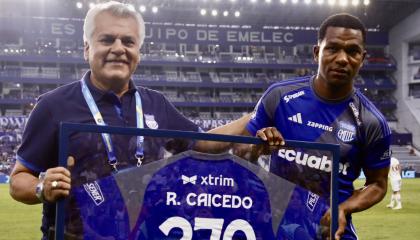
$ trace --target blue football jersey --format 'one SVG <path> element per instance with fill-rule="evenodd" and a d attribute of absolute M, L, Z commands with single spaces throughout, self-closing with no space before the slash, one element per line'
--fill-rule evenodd
<path fill-rule="evenodd" d="M 340 144 L 339 183 L 339 202 L 343 202 L 352 195 L 354 190 L 353 181 L 358 178 L 362 169 L 376 169 L 388 167 L 390 163 L 390 140 L 391 132 L 384 117 L 374 105 L 357 89 L 344 100 L 336 101 L 327 101 L 317 96 L 313 89 L 313 77 L 308 76 L 284 81 L 274 84 L 263 94 L 257 105 L 247 128 L 254 135 L 258 129 L 274 125 L 282 134 L 285 139 L 290 140 L 306 141 L 336 144 Z M 331 158 L 321 153 L 308 153 L 304 151 L 282 149 L 271 156 L 270 171 L 287 179 L 292 177 L 287 170 L 291 163 L 304 168 L 320 170 L 327 172 L 331 171 Z M 327 192 L 323 192 L 321 188 L 330 189 L 323 180 L 317 190 L 320 195 L 327 196 Z M 297 175 L 293 182 L 297 183 L 302 178 L 312 177 L 307 175 Z M 348 222 L 348 229 L 350 229 L 351 221 Z"/>
<path fill-rule="evenodd" d="M 68 205 L 67 213 L 78 213 L 80 217 L 67 216 L 66 229 L 69 234 L 81 235 L 85 239 L 97 239 L 101 237 L 112 237 L 116 239 L 247 239 L 275 240 L 287 238 L 277 234 L 282 223 L 289 224 L 292 220 L 285 216 L 293 206 L 288 202 L 294 198 L 296 184 L 270 173 L 254 164 L 229 154 L 204 154 L 188 151 L 169 158 L 157 161 L 142 166 L 124 170 L 110 176 L 97 179 L 72 188 L 70 201 L 75 203 Z M 308 224 L 309 232 L 316 232 L 315 226 Z M 312 204 L 313 208 L 322 206 L 318 203 Z M 79 229 L 73 229 L 80 223 Z M 311 215 L 308 210 L 305 216 Z"/>

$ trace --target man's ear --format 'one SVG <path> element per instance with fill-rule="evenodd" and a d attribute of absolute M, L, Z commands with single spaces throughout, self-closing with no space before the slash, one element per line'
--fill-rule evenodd
<path fill-rule="evenodd" d="M 320 46 L 318 45 L 314 45 L 313 48 L 313 59 L 317 64 L 319 61 L 319 54 Z"/>
<path fill-rule="evenodd" d="M 360 66 L 361 68 L 364 64 L 365 59 L 367 54 L 367 52 L 368 51 L 364 50 L 362 56 L 361 66 Z"/>
<path fill-rule="evenodd" d="M 89 44 L 86 40 L 84 43 L 84 58 L 88 63 L 89 59 Z"/>

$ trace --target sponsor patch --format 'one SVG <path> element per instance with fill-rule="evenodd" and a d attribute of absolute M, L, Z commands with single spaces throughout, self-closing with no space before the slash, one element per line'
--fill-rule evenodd
<path fill-rule="evenodd" d="M 181 178 L 184 185 L 188 183 L 195 185 L 197 180 L 197 175 L 191 176 L 193 177 L 187 177 L 189 176 L 182 175 Z"/>
<path fill-rule="evenodd" d="M 359 111 L 353 102 L 350 102 L 349 105 L 352 111 L 353 115 L 355 118 L 357 125 L 360 126 L 362 125 L 362 123 L 360 119 L 360 115 Z"/>
<path fill-rule="evenodd" d="M 306 121 L 306 125 L 309 127 L 320 129 L 331 132 L 334 130 L 333 127 L 323 124 L 311 121 L 307 120 L 309 121 Z M 305 120 L 303 120 L 302 113 L 298 113 L 296 114 L 288 117 L 288 119 L 289 121 L 300 124 L 304 124 Z"/>
<path fill-rule="evenodd" d="M 390 158 L 392 153 L 391 149 L 387 149 L 389 150 L 386 150 L 383 154 L 380 159 L 383 160 L 389 159 Z"/>
<path fill-rule="evenodd" d="M 308 194 L 307 202 L 306 204 L 308 208 L 312 213 L 315 208 L 318 201 L 319 197 L 317 194 L 310 192 Z"/>
<path fill-rule="evenodd" d="M 307 126 L 314 128 L 321 129 L 325 131 L 333 132 L 333 127 L 323 124 L 311 121 L 307 121 Z"/>
<path fill-rule="evenodd" d="M 294 162 L 297 164 L 311 168 L 316 169 L 327 172 L 331 172 L 332 166 L 332 160 L 330 160 L 329 156 L 323 155 L 314 155 L 300 151 L 296 151 L 292 149 L 288 149 L 280 148 L 277 156 L 290 162 Z M 342 175 L 347 175 L 347 170 L 350 166 L 348 162 L 344 164 L 340 162 L 339 165 L 339 173 L 344 174 Z"/>
<path fill-rule="evenodd" d="M 145 122 L 147 126 L 151 129 L 157 129 L 159 127 L 158 124 L 155 119 L 154 115 L 150 115 L 146 114 L 144 115 L 145 119 Z"/>
<path fill-rule="evenodd" d="M 214 175 L 210 174 L 207 176 L 199 176 L 195 175 L 191 176 L 181 175 L 182 185 L 189 184 L 194 184 L 192 185 L 198 184 L 208 186 L 223 186 L 234 187 L 235 185 L 234 180 L 233 178 L 225 177 L 222 175 L 216 176 L 212 176 Z"/>
<path fill-rule="evenodd" d="M 104 202 L 104 200 L 105 200 L 100 188 L 100 187 L 95 180 L 94 182 L 91 183 L 87 183 L 83 185 L 85 190 L 97 206 L 98 206 Z"/>
<path fill-rule="evenodd" d="M 306 93 L 303 90 L 298 92 L 297 92 L 293 94 L 287 95 L 283 97 L 284 101 L 287 103 L 291 100 L 298 98 L 301 96 L 302 96 Z"/>

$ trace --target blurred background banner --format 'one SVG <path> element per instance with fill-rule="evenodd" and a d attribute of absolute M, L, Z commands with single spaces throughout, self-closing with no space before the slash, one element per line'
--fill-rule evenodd
<path fill-rule="evenodd" d="M 146 34 L 145 38 L 147 42 L 164 43 L 168 42 L 177 43 L 191 43 L 212 44 L 229 45 L 227 44 L 239 45 L 248 44 L 264 46 L 293 46 L 297 44 L 308 44 L 313 42 L 316 38 L 316 30 L 298 29 L 270 29 L 264 28 L 264 25 L 258 25 L 248 28 L 243 29 L 239 28 L 213 28 L 206 26 L 192 26 L 154 25 L 149 22 L 146 26 Z M 0 25 L 1 37 L 3 41 L 12 42 L 18 42 L 22 36 L 29 41 L 34 37 L 48 39 L 55 39 L 57 45 L 61 41 L 65 42 L 69 40 L 81 41 L 83 33 L 83 21 L 72 19 L 48 19 L 24 17 L 20 18 L 4 18 L 0 17 Z M 372 45 L 384 45 L 388 44 L 388 38 L 386 32 L 369 32 L 368 37 L 368 43 Z"/>

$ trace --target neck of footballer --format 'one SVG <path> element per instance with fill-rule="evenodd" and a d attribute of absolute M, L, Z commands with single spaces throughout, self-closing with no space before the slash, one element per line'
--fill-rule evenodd
<path fill-rule="evenodd" d="M 322 78 L 318 75 L 317 75 L 314 80 L 313 87 L 315 94 L 322 99 L 326 100 L 327 101 L 338 101 L 343 100 L 349 97 L 354 91 L 353 83 L 340 86 L 336 86 L 336 85 L 333 86 L 327 83 L 327 81 L 320 79 Z"/>

